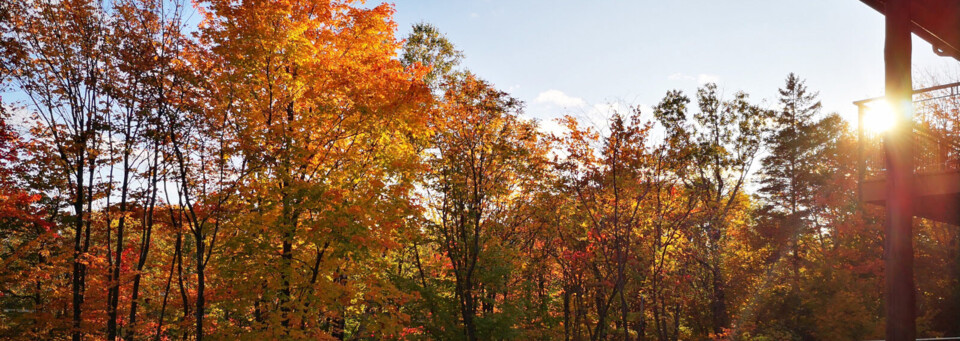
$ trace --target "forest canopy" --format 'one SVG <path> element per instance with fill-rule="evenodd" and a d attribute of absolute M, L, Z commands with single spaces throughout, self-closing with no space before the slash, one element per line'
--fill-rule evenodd
<path fill-rule="evenodd" d="M 607 113 L 609 120 L 597 127 L 568 114 L 552 129 L 524 114 L 524 102 L 460 65 L 465 55 L 436 26 L 420 22 L 401 38 L 389 4 L 370 6 L 354 1 L 13 0 L 0 3 L 0 242 L 0 339 L 187 340 L 215 339 L 460 340 L 757 340 L 878 339 L 883 334 L 883 210 L 857 200 L 857 134 L 838 114 L 823 112 L 818 93 L 792 72 L 770 102 L 708 82 L 692 93 L 666 89 L 661 101 L 646 112 L 636 105 Z M 919 336 L 960 335 L 960 235 L 955 227 L 918 219 L 915 225 Z"/>

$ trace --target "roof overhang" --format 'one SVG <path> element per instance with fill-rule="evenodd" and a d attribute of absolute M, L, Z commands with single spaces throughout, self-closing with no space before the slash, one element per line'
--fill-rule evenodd
<path fill-rule="evenodd" d="M 912 0 L 910 7 L 912 27 L 912 32 L 932 45 L 935 53 L 939 55 L 952 57 L 960 61 L 960 0 Z M 885 0 L 859 0 L 882 14 L 885 14 Z"/>

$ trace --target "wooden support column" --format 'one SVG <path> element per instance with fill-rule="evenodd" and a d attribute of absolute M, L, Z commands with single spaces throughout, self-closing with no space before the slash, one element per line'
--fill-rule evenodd
<path fill-rule="evenodd" d="M 861 203 L 862 208 L 863 196 L 863 181 L 867 176 L 867 156 L 864 152 L 864 145 L 868 141 L 864 138 L 863 127 L 863 116 L 866 104 L 856 102 L 857 108 L 857 198 Z"/>
<path fill-rule="evenodd" d="M 887 167 L 887 219 L 885 229 L 885 258 L 886 341 L 915 341 L 915 290 L 913 274 L 912 213 L 913 164 L 912 93 L 911 64 L 910 0 L 885 0 L 886 33 L 885 50 L 886 95 L 896 117 L 896 123 L 885 137 L 885 148 Z"/>

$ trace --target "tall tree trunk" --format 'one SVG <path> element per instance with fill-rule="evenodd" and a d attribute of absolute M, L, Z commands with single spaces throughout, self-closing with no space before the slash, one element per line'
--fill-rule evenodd
<path fill-rule="evenodd" d="M 159 166 L 159 146 L 156 142 L 154 145 L 154 160 L 150 172 L 150 185 L 149 189 L 151 192 L 148 202 L 145 214 L 144 228 L 145 230 L 141 238 L 141 245 L 137 264 L 133 282 L 130 307 L 127 338 L 132 340 L 137 318 L 139 291 L 143 269 L 147 259 L 148 252 L 150 248 L 151 238 L 156 202 Z"/>
<path fill-rule="evenodd" d="M 177 265 L 178 285 L 180 295 L 182 300 L 183 314 L 182 319 L 186 319 L 190 313 L 190 308 L 189 299 L 186 293 L 187 291 L 184 283 L 183 268 L 183 233 L 178 232 L 177 236 L 175 256 L 177 257 L 176 261 Z"/>
<path fill-rule="evenodd" d="M 570 287 L 567 285 L 565 285 L 562 295 L 563 304 L 564 338 L 565 341 L 571 341 L 570 315 Z"/>
<path fill-rule="evenodd" d="M 292 204 L 290 194 L 291 176 L 291 163 L 290 156 L 284 154 L 280 163 L 281 189 L 281 217 L 280 226 L 282 230 L 281 277 L 280 307 L 281 315 L 281 322 L 285 334 L 289 332 L 292 310 L 291 306 L 292 296 L 291 284 L 292 268 L 292 245 L 295 237 L 296 219 L 292 211 Z M 295 116 L 295 102 L 292 101 L 285 106 L 287 129 L 291 129 Z M 286 130 L 284 130 L 284 144 L 288 147 L 292 144 Z M 293 77 L 296 78 L 296 73 L 292 72 Z M 291 71 L 288 66 L 287 71 Z"/>
<path fill-rule="evenodd" d="M 79 155 L 76 174 L 76 191 L 74 201 L 74 209 L 76 217 L 75 224 L 74 250 L 72 272 L 72 282 L 71 286 L 72 294 L 72 341 L 80 341 L 82 334 L 81 330 L 83 293 L 82 291 L 84 267 L 82 261 L 82 248 L 81 243 L 84 227 L 84 222 L 83 218 L 84 212 L 83 206 L 84 202 L 84 155 Z"/>
<path fill-rule="evenodd" d="M 196 341 L 202 341 L 203 335 L 203 323 L 205 304 L 205 265 L 203 258 L 205 247 L 204 237 L 199 232 L 199 228 L 195 234 L 196 244 L 197 280 L 197 293 L 195 313 L 196 325 Z"/>
<path fill-rule="evenodd" d="M 727 311 L 725 296 L 725 289 L 719 262 L 719 261 L 714 264 L 712 286 L 712 299 L 711 310 L 713 318 L 713 332 L 719 334 L 728 326 L 729 321 Z"/>
<path fill-rule="evenodd" d="M 115 253 L 115 257 L 109 278 L 110 278 L 110 287 L 108 290 L 108 312 L 107 339 L 112 341 L 116 339 L 117 335 L 117 320 L 119 300 L 120 274 L 120 270 L 124 245 L 124 234 L 126 218 L 128 190 L 129 190 L 130 156 L 130 149 L 133 147 L 129 145 L 130 136 L 128 131 L 125 138 L 123 161 L 123 177 L 121 186 L 120 216 L 117 227 L 117 237 Z M 128 128 L 130 123 L 128 120 L 127 124 Z"/>
<path fill-rule="evenodd" d="M 281 313 L 281 323 L 285 330 L 284 333 L 289 332 L 291 308 L 291 285 L 290 281 L 292 261 L 292 237 L 288 231 L 284 235 L 282 243 L 281 264 L 281 289 L 279 301 L 279 305 Z"/>
<path fill-rule="evenodd" d="M 621 308 L 621 323 L 623 330 L 623 341 L 630 341 L 629 332 L 628 315 L 629 307 L 626 300 L 624 292 L 625 280 L 624 272 L 625 260 L 621 264 L 619 277 L 620 277 L 618 285 L 618 294 L 620 302 Z"/>
<path fill-rule="evenodd" d="M 639 297 L 639 307 L 637 311 L 640 312 L 639 316 L 639 320 L 636 325 L 637 325 L 636 329 L 637 331 L 638 339 L 641 340 L 645 339 L 646 324 L 645 315 L 645 301 L 642 293 Z"/>
<path fill-rule="evenodd" d="M 333 319 L 332 324 L 332 336 L 338 340 L 345 340 L 346 332 L 345 334 L 346 322 L 346 310 L 341 306 L 337 307 L 338 313 Z M 344 286 L 347 279 L 346 275 L 340 272 L 341 271 L 338 267 L 334 281 L 334 282 L 340 286 Z"/>
<path fill-rule="evenodd" d="M 163 294 L 159 317 L 158 318 L 156 333 L 154 339 L 157 341 L 161 340 L 161 334 L 171 285 L 173 276 L 175 270 L 176 260 L 174 260 L 171 264 L 170 270 Z M 180 233 L 178 230 L 177 237 L 177 243 L 175 247 L 175 253 L 174 258 L 179 257 L 180 249 L 179 243 L 181 239 L 180 237 Z"/>
<path fill-rule="evenodd" d="M 458 293 L 460 297 L 461 314 L 464 326 L 464 334 L 468 341 L 476 341 L 477 339 L 475 322 L 474 320 L 476 312 L 475 301 L 473 292 L 470 286 L 469 279 L 464 279 L 456 284 Z"/>

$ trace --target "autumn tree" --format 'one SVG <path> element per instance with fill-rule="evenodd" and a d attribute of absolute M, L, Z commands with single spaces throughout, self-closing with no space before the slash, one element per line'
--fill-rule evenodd
<path fill-rule="evenodd" d="M 469 74 L 462 79 L 448 78 L 443 98 L 431 126 L 436 133 L 432 140 L 427 162 L 431 170 L 426 179 L 428 207 L 427 229 L 438 250 L 448 259 L 462 328 L 459 337 L 469 340 L 487 339 L 499 335 L 509 335 L 510 317 L 503 314 L 515 303 L 508 300 L 511 250 L 523 241 L 518 239 L 530 219 L 529 200 L 544 169 L 544 145 L 535 124 L 519 118 L 520 102 Z"/>
<path fill-rule="evenodd" d="M 696 145 L 691 142 L 691 133 L 683 123 L 684 117 L 676 116 L 684 111 L 665 111 L 659 106 L 652 111 L 654 118 L 666 132 L 664 139 L 651 150 L 651 162 L 648 167 L 650 192 L 644 212 L 647 217 L 646 240 L 640 244 L 647 246 L 639 249 L 650 259 L 647 280 L 641 291 L 641 310 L 645 310 L 641 325 L 645 325 L 647 316 L 651 317 L 652 329 L 658 340 L 678 340 L 696 335 L 685 331 L 683 327 L 696 325 L 696 312 L 699 308 L 697 286 L 691 283 L 696 274 L 696 244 L 689 242 L 697 236 L 696 224 L 698 215 L 703 211 L 701 192 L 693 186 L 695 175 L 693 164 L 697 155 Z"/>
<path fill-rule="evenodd" d="M 695 245 L 693 258 L 704 271 L 702 275 L 709 279 L 705 288 L 709 296 L 710 328 L 713 333 L 720 334 L 730 326 L 729 308 L 727 294 L 728 279 L 724 273 L 725 249 L 733 215 L 744 208 L 742 204 L 752 166 L 764 140 L 766 119 L 772 115 L 769 111 L 749 102 L 747 94 L 738 91 L 730 100 L 724 101 L 719 97 L 716 84 L 707 84 L 698 89 L 696 98 L 699 109 L 689 120 L 687 105 L 691 100 L 679 91 L 670 91 L 654 110 L 669 133 L 678 137 L 689 136 L 692 152 L 690 185 L 700 199 L 702 208 L 698 214 L 697 231 L 690 236 Z"/>
<path fill-rule="evenodd" d="M 15 86 L 26 94 L 40 123 L 39 134 L 49 142 L 56 157 L 52 159 L 50 174 L 64 175 L 67 194 L 73 210 L 71 219 L 73 247 L 71 279 L 71 298 L 72 340 L 79 340 L 89 327 L 84 325 L 83 311 L 92 227 L 92 210 L 99 195 L 96 188 L 102 180 L 96 174 L 103 166 L 99 148 L 103 141 L 108 101 L 104 84 L 109 77 L 105 74 L 106 54 L 104 50 L 108 29 L 103 6 L 99 3 L 78 0 L 53 3 L 46 2 L 34 3 L 21 1 L 5 4 L 5 43 L 2 60 Z"/>
<path fill-rule="evenodd" d="M 568 117 L 565 122 L 569 133 L 562 137 L 562 144 L 568 157 L 557 165 L 564 182 L 562 189 L 573 199 L 574 211 L 568 229 L 561 261 L 574 268 L 564 275 L 574 276 L 564 288 L 564 320 L 568 323 L 572 322 L 574 329 L 567 329 L 568 337 L 580 338 L 579 323 L 586 323 L 586 330 L 591 340 L 607 339 L 608 333 L 620 339 L 631 339 L 632 331 L 643 333 L 643 322 L 630 317 L 635 312 L 642 309 L 643 303 L 633 301 L 637 296 L 635 291 L 627 292 L 628 283 L 638 283 L 646 280 L 647 272 L 635 270 L 644 267 L 650 261 L 649 254 L 641 254 L 636 247 L 644 233 L 641 228 L 646 217 L 644 207 L 651 192 L 649 171 L 652 159 L 648 143 L 650 124 L 641 121 L 639 109 L 633 109 L 629 117 L 616 113 L 610 118 L 609 135 L 603 136 L 593 129 L 583 128 L 572 118 Z M 572 298 L 578 301 L 574 313 L 582 322 L 568 320 L 570 306 L 566 303 Z M 584 299 L 592 306 L 589 310 L 579 302 Z M 617 328 L 610 328 L 613 321 Z M 576 272 L 584 272 L 582 277 Z"/>
<path fill-rule="evenodd" d="M 134 154 L 125 148 L 141 150 L 137 158 L 142 160 L 129 170 L 124 166 L 124 172 L 134 172 L 134 177 L 139 181 L 131 188 L 122 187 L 132 193 L 136 208 L 131 218 L 138 218 L 137 222 L 139 242 L 136 249 L 136 265 L 132 267 L 132 279 L 129 302 L 129 313 L 124 330 L 127 338 L 144 331 L 138 328 L 138 313 L 141 303 L 141 287 L 154 238 L 153 231 L 158 219 L 158 207 L 163 206 L 165 201 L 160 195 L 172 168 L 167 161 L 176 158 L 169 142 L 178 140 L 176 130 L 168 129 L 178 124 L 171 113 L 179 114 L 181 103 L 170 98 L 183 97 L 183 68 L 183 47 L 188 39 L 182 34 L 184 3 L 176 1 L 171 2 L 130 0 L 115 2 L 114 30 L 118 44 L 111 52 L 112 57 L 116 60 L 120 78 L 113 90 L 127 111 L 121 117 L 126 118 L 127 126 L 133 125 L 138 130 L 123 132 L 125 143 L 134 142 L 135 146 L 125 146 L 123 154 Z M 120 235 L 122 224 L 118 224 L 117 246 L 114 278 L 120 281 L 121 253 L 132 249 L 131 245 L 122 250 L 120 245 L 125 245 Z M 121 294 L 116 291 L 109 305 L 115 314 L 119 308 L 115 305 Z M 123 164 L 131 164 L 128 156 Z M 121 214 L 129 214 L 121 207 Z"/>
<path fill-rule="evenodd" d="M 31 337 L 41 337 L 61 327 L 56 324 L 51 310 L 62 307 L 56 302 L 61 298 L 49 284 L 55 282 L 61 285 L 67 285 L 66 281 L 56 281 L 56 270 L 60 262 L 56 261 L 59 247 L 64 244 L 54 228 L 53 220 L 57 215 L 50 212 L 50 201 L 43 198 L 31 171 L 25 164 L 27 144 L 8 122 L 11 116 L 7 109 L 9 104 L 0 100 L 0 235 L 3 241 L 0 254 L 0 307 L 4 313 L 4 324 L 0 326 L 0 335 L 12 335 L 19 334 Z"/>
<path fill-rule="evenodd" d="M 237 3 L 226 1 L 210 1 L 200 41 L 209 47 L 213 77 L 212 85 L 220 106 L 211 110 L 214 117 L 228 116 L 229 129 L 236 129 L 235 151 L 227 154 L 248 161 L 249 173 L 238 189 L 238 214 L 230 225 L 242 235 L 228 246 L 229 261 L 221 271 L 236 274 L 218 284 L 241 290 L 242 295 L 226 307 L 254 331 L 271 337 L 306 338 L 325 334 L 342 339 L 354 333 L 390 328 L 388 319 L 377 321 L 364 318 L 375 310 L 387 317 L 396 306 L 362 290 L 390 290 L 376 272 L 366 266 L 393 247 L 393 239 L 409 206 L 404 199 L 412 189 L 407 171 L 417 163 L 416 149 L 409 146 L 421 137 L 423 120 L 411 111 L 426 92 L 415 70 L 404 69 L 395 54 L 400 46 L 394 36 L 395 26 L 390 17 L 393 10 L 387 4 L 368 9 L 355 6 L 352 1 L 268 2 Z M 364 317 L 349 322 L 348 314 L 359 310 Z M 260 264 L 277 264 L 275 269 L 263 269 Z M 251 305 L 258 307 L 252 314 L 245 313 Z"/>
<path fill-rule="evenodd" d="M 135 327 L 139 285 L 149 248 L 153 221 L 159 188 L 162 158 L 168 135 L 164 124 L 170 122 L 163 117 L 169 106 L 166 99 L 173 64 L 180 56 L 178 49 L 184 39 L 180 34 L 182 4 L 175 2 L 163 3 L 155 1 L 123 0 L 113 3 L 109 30 L 113 33 L 111 43 L 105 52 L 110 64 L 109 83 L 106 87 L 107 94 L 113 99 L 113 109 L 107 117 L 107 157 L 110 167 L 106 197 L 107 221 L 110 226 L 106 229 L 108 274 L 109 284 L 107 302 L 107 339 L 116 339 L 119 331 L 118 320 L 121 284 L 126 276 L 123 254 L 132 251 L 126 238 L 140 231 L 139 255 L 133 279 L 129 322 Z M 172 6 L 172 12 L 165 12 L 164 5 Z"/>

